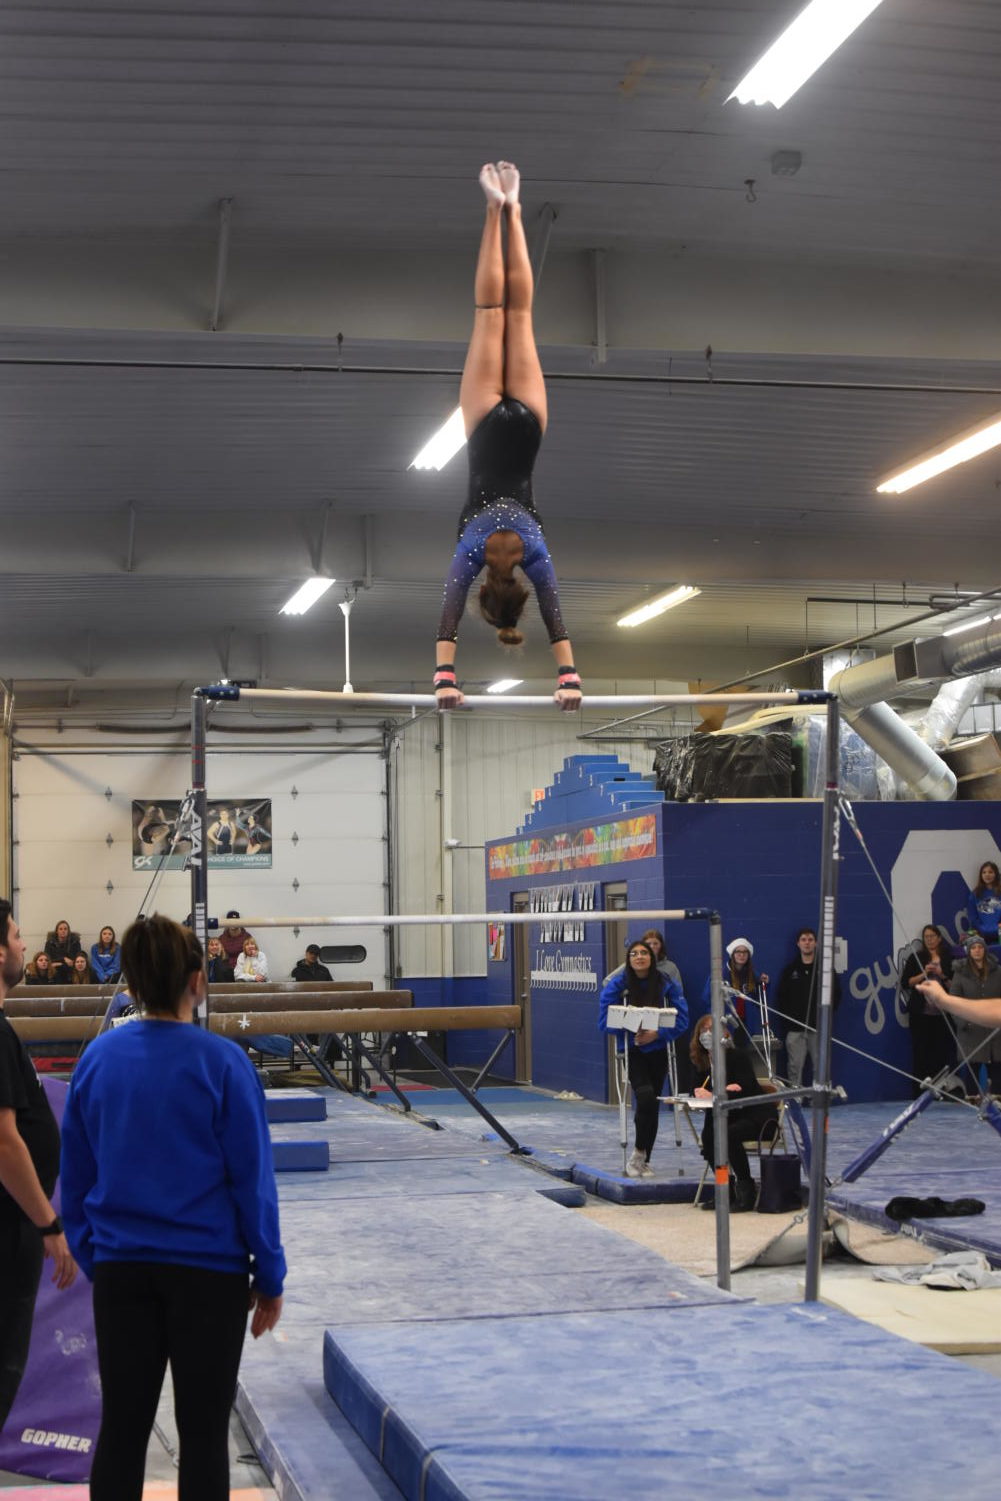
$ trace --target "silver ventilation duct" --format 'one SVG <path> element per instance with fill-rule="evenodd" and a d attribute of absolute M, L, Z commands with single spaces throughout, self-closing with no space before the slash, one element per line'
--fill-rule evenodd
<path fill-rule="evenodd" d="M 956 796 L 956 777 L 932 748 L 945 745 L 983 682 L 947 684 L 934 703 L 942 705 L 933 724 L 930 710 L 923 739 L 883 702 L 923 682 L 983 674 L 1001 664 L 1001 621 L 989 620 L 970 632 L 904 644 L 890 656 L 877 657 L 836 674 L 827 685 L 842 701 L 847 722 L 922 799 L 947 800 Z"/>
<path fill-rule="evenodd" d="M 917 729 L 919 737 L 936 752 L 945 749 L 953 737 L 962 718 L 983 690 L 989 674 L 981 673 L 958 679 L 952 679 L 942 685 Z"/>

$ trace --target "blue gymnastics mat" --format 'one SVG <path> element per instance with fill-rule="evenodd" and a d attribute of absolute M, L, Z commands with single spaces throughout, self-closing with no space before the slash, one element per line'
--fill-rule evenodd
<path fill-rule="evenodd" d="M 853 1183 L 837 1183 L 838 1173 L 877 1138 L 903 1107 L 894 1104 L 849 1106 L 832 1110 L 828 1169 L 835 1180 L 827 1196 L 831 1206 L 868 1223 L 896 1228 L 898 1223 L 885 1216 L 885 1205 L 894 1197 L 978 1198 L 986 1205 L 984 1214 L 954 1218 L 908 1220 L 903 1227 L 923 1242 L 944 1250 L 976 1249 L 1001 1266 L 1001 1136 L 966 1107 L 942 1102 L 931 1106 L 894 1140 L 882 1157 Z"/>
<path fill-rule="evenodd" d="M 300 1121 L 315 1121 L 327 1119 L 327 1104 L 323 1095 L 312 1089 L 277 1089 L 265 1091 L 265 1103 L 266 1117 L 269 1123 Z"/>
<path fill-rule="evenodd" d="M 282 1202 L 282 1230 L 289 1266 L 284 1303 L 297 1324 L 312 1320 L 321 1329 L 335 1319 L 343 1323 L 425 1322 L 457 1318 L 481 1320 L 579 1310 L 693 1306 L 741 1301 L 666 1261 L 656 1253 L 532 1193 L 450 1196 L 411 1197 L 390 1207 L 375 1201 L 341 1201 L 329 1206 Z"/>
<path fill-rule="evenodd" d="M 329 1391 L 409 1501 L 661 1501 L 665 1496 L 710 1495 L 717 1501 L 883 1501 L 895 1494 L 922 1501 L 963 1493 L 993 1494 L 997 1483 L 996 1380 L 836 1312 L 813 1305 L 773 1307 L 735 1306 L 503 1319 L 492 1326 L 487 1358 L 479 1322 L 361 1327 L 337 1324 L 324 1337 L 324 1380 Z"/>
<path fill-rule="evenodd" d="M 280 1338 L 246 1343 L 235 1407 L 268 1474 L 275 1478 L 282 1501 L 328 1501 L 335 1496 L 348 1501 L 400 1501 L 399 1489 L 329 1397 L 322 1382 L 320 1341 L 312 1328 L 307 1336 L 282 1333 Z"/>
<path fill-rule="evenodd" d="M 677 1146 L 673 1112 L 664 1106 L 661 1111 L 659 1133 L 652 1161 L 653 1179 L 632 1180 L 623 1176 L 618 1108 L 589 1101 L 565 1100 L 525 1086 L 515 1090 L 501 1087 L 480 1089 L 478 1096 L 531 1154 L 534 1162 L 556 1176 L 570 1179 L 598 1197 L 621 1203 L 691 1202 L 705 1164 L 686 1121 L 680 1120 L 681 1147 Z M 421 1096 L 420 1111 L 441 1121 L 449 1132 L 495 1143 L 497 1137 L 455 1090 L 443 1090 Z M 633 1139 L 632 1110 L 629 1114 L 629 1142 Z"/>

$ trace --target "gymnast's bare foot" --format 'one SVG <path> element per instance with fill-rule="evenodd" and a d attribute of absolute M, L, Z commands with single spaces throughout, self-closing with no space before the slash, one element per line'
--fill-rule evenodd
<path fill-rule="evenodd" d="M 487 163 L 480 169 L 479 180 L 489 205 L 500 207 L 505 203 L 505 191 L 501 184 L 497 168 L 493 163 Z"/>
<path fill-rule="evenodd" d="M 500 185 L 504 195 L 504 201 L 509 205 L 519 203 L 520 175 L 518 168 L 512 163 L 502 161 L 495 164 Z"/>

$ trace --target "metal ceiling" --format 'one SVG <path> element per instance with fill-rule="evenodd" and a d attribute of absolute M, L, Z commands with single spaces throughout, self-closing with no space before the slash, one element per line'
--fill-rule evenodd
<path fill-rule="evenodd" d="M 480 213 L 475 177 L 481 160 L 504 155 L 523 165 L 528 231 L 541 250 L 543 204 L 555 213 L 538 297 L 538 326 L 550 387 L 550 425 L 536 480 L 579 663 L 589 681 L 720 680 L 917 613 L 933 591 L 995 586 L 1001 461 L 992 456 L 895 501 L 875 494 L 875 480 L 903 459 L 1001 408 L 997 246 L 1001 229 L 1001 8 L 992 0 L 888 0 L 782 112 L 723 103 L 734 83 L 799 7 L 793 0 L 616 0 L 428 0 L 424 3 L 218 0 L 200 7 L 63 0 L 0 10 L 0 325 L 1 674 L 20 684 L 164 685 L 230 674 L 341 686 L 340 586 L 303 621 L 279 620 L 276 610 L 316 560 L 359 593 L 351 624 L 355 686 L 424 685 L 463 482 L 461 455 L 440 476 L 407 469 L 417 448 L 454 405 Z M 676 580 L 700 584 L 701 597 L 639 632 L 615 631 L 619 613 Z M 505 668 L 489 631 L 469 620 L 460 639 L 460 668 L 474 682 Z M 220 333 L 210 334 L 219 199 L 234 200 Z M 517 666 L 530 682 L 550 675 L 544 640 L 535 619 Z M 803 154 L 796 177 L 774 177 L 770 159 L 782 148 Z"/>

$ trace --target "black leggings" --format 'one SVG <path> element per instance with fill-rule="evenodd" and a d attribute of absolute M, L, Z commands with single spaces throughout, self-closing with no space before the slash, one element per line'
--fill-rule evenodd
<path fill-rule="evenodd" d="M 628 1057 L 628 1076 L 635 1095 L 635 1148 L 649 1158 L 656 1140 L 659 1122 L 659 1097 L 662 1093 L 668 1065 L 666 1046 L 648 1053 L 631 1046 Z"/>
<path fill-rule="evenodd" d="M 95 1268 L 93 1301 L 103 1401 L 102 1419 L 91 1476 L 91 1501 L 141 1501 L 147 1447 L 168 1361 L 171 1368 L 180 1451 L 178 1501 L 229 1501 L 228 1429 L 247 1320 L 249 1280 L 247 1276 L 184 1266 L 136 1263 L 100 1263 Z"/>
<path fill-rule="evenodd" d="M 35 1303 L 43 1261 L 42 1237 L 26 1217 L 14 1207 L 0 1219 L 0 1267 L 2 1271 L 0 1282 L 0 1429 L 4 1424 L 17 1394 L 28 1359 Z"/>

